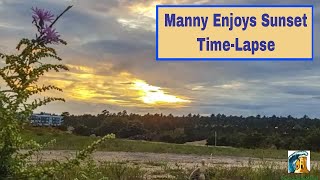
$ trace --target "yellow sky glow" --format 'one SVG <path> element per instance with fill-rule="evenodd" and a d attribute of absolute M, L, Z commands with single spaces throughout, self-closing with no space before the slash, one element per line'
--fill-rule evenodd
<path fill-rule="evenodd" d="M 141 80 L 138 80 L 134 82 L 134 88 L 141 92 L 141 98 L 144 103 L 148 104 L 167 103 L 183 103 L 190 102 L 190 101 L 179 98 L 173 95 L 166 94 L 160 87 L 152 86 Z"/>
<path fill-rule="evenodd" d="M 112 73 L 112 75 L 104 75 L 96 73 L 97 68 L 93 68 L 68 64 L 70 71 L 57 74 L 58 73 L 50 73 L 43 79 L 41 83 L 47 84 L 47 83 L 55 85 L 63 89 L 65 91 L 61 94 L 67 101 L 72 100 L 84 102 L 94 103 L 109 104 L 125 106 L 145 107 L 169 106 L 175 108 L 190 102 L 187 98 L 178 97 L 165 91 L 160 87 L 150 85 L 145 81 L 137 78 L 127 72 Z M 45 95 L 56 96 L 58 94 L 53 93 Z M 101 69 L 105 66 L 101 65 Z"/>
<path fill-rule="evenodd" d="M 155 8 L 157 4 L 161 4 L 163 2 L 159 1 L 155 1 L 153 2 L 149 5 L 141 4 L 137 4 L 133 6 L 130 7 L 130 10 L 134 13 L 135 13 L 148 17 L 155 19 L 156 19 L 156 17 Z"/>

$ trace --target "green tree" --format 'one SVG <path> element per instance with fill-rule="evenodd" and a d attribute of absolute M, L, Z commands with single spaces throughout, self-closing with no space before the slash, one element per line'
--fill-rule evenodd
<path fill-rule="evenodd" d="M 62 111 L 61 116 L 65 117 L 70 116 L 70 113 L 68 112 L 63 112 Z"/>

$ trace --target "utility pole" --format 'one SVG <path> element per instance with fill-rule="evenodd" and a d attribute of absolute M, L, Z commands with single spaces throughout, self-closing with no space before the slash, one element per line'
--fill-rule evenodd
<path fill-rule="evenodd" d="M 217 132 L 215 130 L 215 146 L 217 146 Z"/>

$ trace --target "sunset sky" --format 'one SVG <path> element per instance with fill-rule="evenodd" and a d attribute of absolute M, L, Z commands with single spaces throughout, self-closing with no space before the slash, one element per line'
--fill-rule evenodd
<path fill-rule="evenodd" d="M 282 0 L 281 4 L 315 4 L 315 62 L 167 62 L 155 62 L 155 4 L 191 4 L 195 3 L 212 4 L 268 4 L 281 2 L 278 0 L 161 0 L 155 1 L 133 0 L 12 0 L 0 0 L 0 50 L 7 53 L 13 52 L 18 40 L 25 37 L 33 38 L 36 31 L 31 23 L 31 7 L 45 8 L 58 15 L 69 5 L 75 5 L 57 24 L 56 28 L 64 40 L 68 42 L 67 46 L 56 46 L 59 54 L 65 64 L 70 68 L 70 72 L 50 73 L 40 80 L 43 84 L 53 84 L 64 89 L 64 93 L 50 92 L 43 95 L 65 97 L 66 103 L 54 103 L 36 110 L 54 113 L 59 113 L 67 111 L 73 114 L 98 113 L 105 109 L 114 112 L 125 110 L 135 113 L 172 113 L 176 115 L 192 113 L 207 114 L 216 113 L 224 113 L 228 115 L 283 115 L 302 116 L 306 114 L 312 117 L 320 117 L 320 65 L 318 61 L 319 53 L 319 0 Z M 2 60 L 0 66 L 4 66 Z"/>

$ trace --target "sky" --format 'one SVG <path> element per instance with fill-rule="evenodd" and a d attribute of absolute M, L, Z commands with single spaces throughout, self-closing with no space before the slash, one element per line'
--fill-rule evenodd
<path fill-rule="evenodd" d="M 241 115 L 245 116 L 256 115 L 300 116 L 320 117 L 320 65 L 318 61 L 319 53 L 319 0 L 173 0 L 158 0 L 152 1 L 136 0 L 0 0 L 0 52 L 13 53 L 16 45 L 21 38 L 34 38 L 36 31 L 32 23 L 32 7 L 46 8 L 56 14 L 61 13 L 69 4 L 74 6 L 56 23 L 56 29 L 64 40 L 68 42 L 67 46 L 54 46 L 65 64 L 69 67 L 70 71 L 57 73 L 51 72 L 41 79 L 40 83 L 47 84 L 53 84 L 63 89 L 63 94 L 52 91 L 41 95 L 66 98 L 66 102 L 56 102 L 37 109 L 37 112 L 59 113 L 67 111 L 73 114 L 97 114 L 106 109 L 112 112 L 126 110 L 133 113 L 159 113 L 179 115 L 191 113 L 205 115 L 223 113 L 227 115 Z M 248 61 L 238 62 L 156 62 L 155 57 L 155 4 L 285 4 L 313 4 L 315 8 L 315 58 L 313 62 L 257 62 Z M 0 66 L 4 66 L 2 60 Z"/>

